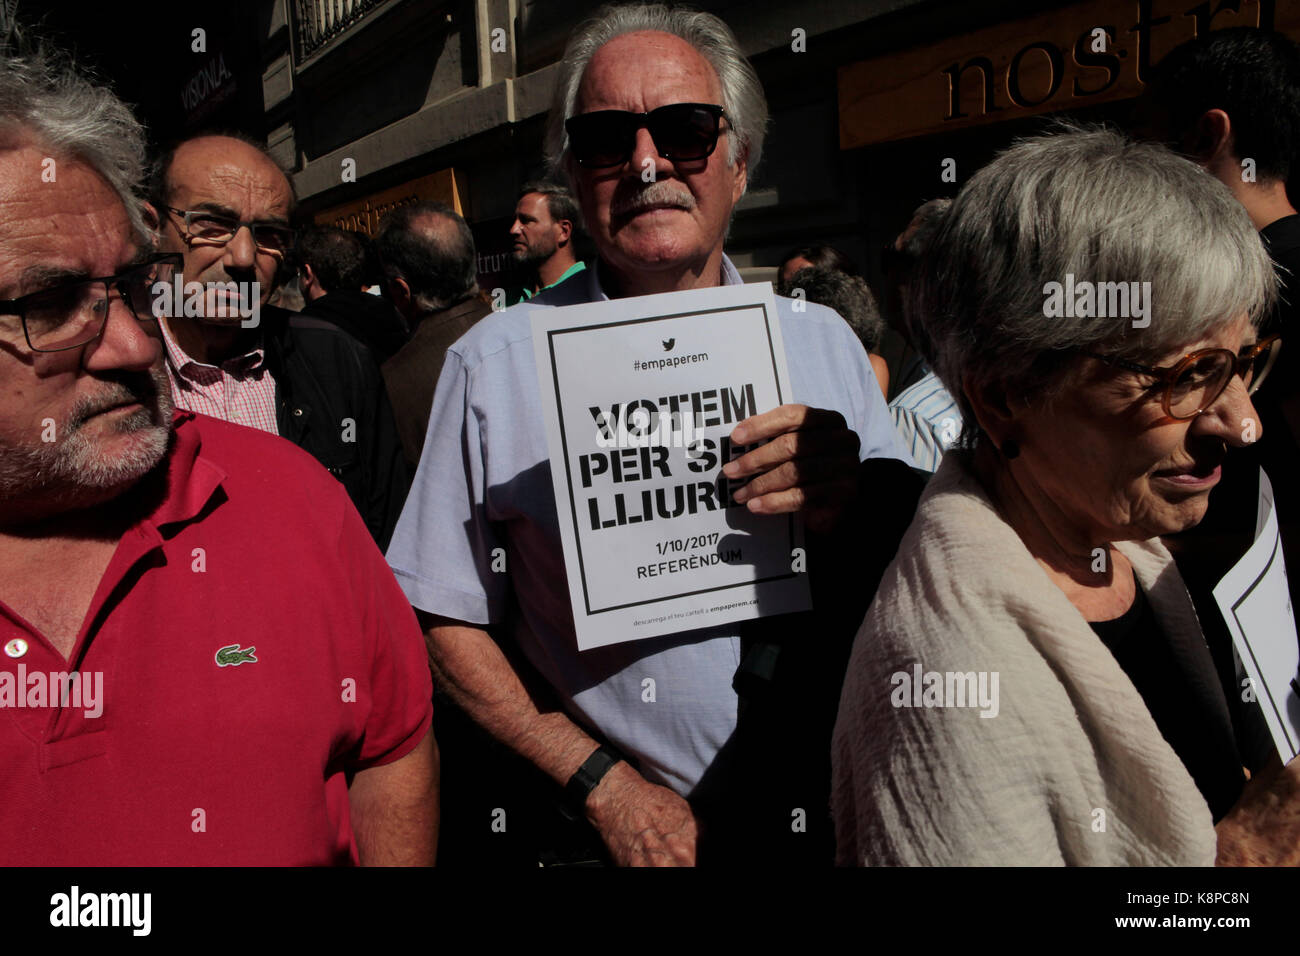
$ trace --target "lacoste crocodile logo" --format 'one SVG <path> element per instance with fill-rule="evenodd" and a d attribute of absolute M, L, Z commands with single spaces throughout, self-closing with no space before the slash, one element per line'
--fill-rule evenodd
<path fill-rule="evenodd" d="M 254 655 L 256 649 L 253 645 L 246 649 L 241 649 L 237 643 L 220 648 L 215 655 L 215 661 L 219 667 L 230 666 L 235 666 L 248 662 L 259 662 Z"/>

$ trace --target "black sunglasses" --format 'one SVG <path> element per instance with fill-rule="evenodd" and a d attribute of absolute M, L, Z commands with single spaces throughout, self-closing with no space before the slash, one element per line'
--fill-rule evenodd
<path fill-rule="evenodd" d="M 693 103 L 681 103 L 662 106 L 646 113 L 615 110 L 604 110 L 576 115 L 565 121 L 571 155 L 581 167 L 596 169 L 609 168 L 621 165 L 629 159 L 635 147 L 636 135 L 641 126 L 649 130 L 659 156 L 674 162 L 702 161 L 715 150 L 725 112 L 722 106 Z"/>

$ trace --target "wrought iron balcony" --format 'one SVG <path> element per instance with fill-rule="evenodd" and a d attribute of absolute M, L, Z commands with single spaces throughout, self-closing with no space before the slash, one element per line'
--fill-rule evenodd
<path fill-rule="evenodd" d="M 319 52 L 325 45 L 384 4 L 388 0 L 296 0 L 294 4 L 298 45 L 297 62 L 301 64 Z"/>

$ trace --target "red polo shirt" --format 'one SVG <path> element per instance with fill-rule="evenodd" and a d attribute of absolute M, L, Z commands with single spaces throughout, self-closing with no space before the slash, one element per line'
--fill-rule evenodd
<path fill-rule="evenodd" d="M 345 787 L 352 773 L 399 759 L 421 741 L 432 724 L 431 683 L 423 640 L 410 607 L 343 488 L 310 456 L 285 440 L 204 416 L 181 411 L 165 468 L 166 486 L 157 506 L 122 537 L 95 595 L 71 656 L 87 689 L 101 673 L 102 698 L 95 704 L 82 695 L 39 704 L 33 673 L 69 672 L 70 665 L 36 629 L 2 602 L 17 582 L 0 582 L 0 865 L 228 865 L 337 864 L 356 860 Z M 21 708 L 13 695 L 22 666 L 28 693 Z"/>

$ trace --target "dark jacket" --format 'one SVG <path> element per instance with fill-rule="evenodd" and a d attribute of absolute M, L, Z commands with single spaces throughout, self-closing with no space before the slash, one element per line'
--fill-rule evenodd
<path fill-rule="evenodd" d="M 813 610 L 761 618 L 741 624 L 742 659 L 732 683 L 738 695 L 738 726 L 688 798 L 702 829 L 696 859 L 700 865 L 770 865 L 820 867 L 834 863 L 834 830 L 829 810 L 831 783 L 831 738 L 853 643 L 869 605 L 914 516 L 919 498 L 928 476 L 893 458 L 873 458 L 859 463 L 859 502 L 829 535 L 806 531 L 806 566 L 812 592 Z M 796 808 L 805 811 L 799 828 L 792 814 Z"/>
<path fill-rule="evenodd" d="M 1263 467 L 1277 495 L 1285 500 L 1277 512 L 1283 556 L 1288 569 L 1300 568 L 1300 521 L 1294 507 L 1288 509 L 1290 490 L 1300 485 L 1300 385 L 1297 374 L 1295 331 L 1300 323 L 1300 218 L 1294 214 L 1275 221 L 1260 232 L 1279 271 L 1283 293 L 1276 309 L 1260 326 L 1260 336 L 1281 332 L 1283 345 L 1267 378 L 1251 400 L 1259 416 L 1260 441 L 1229 451 L 1203 521 L 1186 531 L 1164 537 L 1193 600 L 1224 689 L 1244 764 L 1257 771 L 1274 751 L 1259 700 L 1243 701 L 1232 640 L 1212 590 L 1254 542 L 1259 490 L 1259 469 Z M 1300 575 L 1293 570 L 1288 576 L 1293 608 L 1300 605 Z"/>
<path fill-rule="evenodd" d="M 491 307 L 475 296 L 443 310 L 429 314 L 419 322 L 409 342 L 382 366 L 382 372 L 408 464 L 412 470 L 418 465 L 428 425 L 435 388 L 448 349 L 480 319 L 491 311 Z"/>
<path fill-rule="evenodd" d="M 326 322 L 268 306 L 262 312 L 267 365 L 276 382 L 277 424 L 280 434 L 312 455 L 343 484 L 381 550 L 385 551 L 409 489 L 410 475 L 405 465 L 389 402 L 376 364 L 369 350 L 344 332 Z"/>
<path fill-rule="evenodd" d="M 399 315 L 387 299 L 361 291 L 341 290 L 328 293 L 305 305 L 300 314 L 326 321 L 338 327 L 369 348 L 380 364 L 386 361 L 406 343 L 408 337 Z"/>

